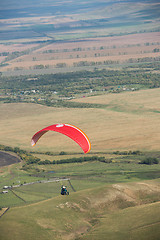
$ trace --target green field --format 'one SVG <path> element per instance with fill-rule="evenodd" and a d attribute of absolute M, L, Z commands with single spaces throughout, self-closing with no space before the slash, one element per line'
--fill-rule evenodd
<path fill-rule="evenodd" d="M 113 162 L 111 163 L 98 162 L 98 161 L 79 163 L 72 163 L 52 165 L 30 165 L 27 171 L 22 171 L 17 165 L 16 169 L 14 166 L 10 167 L 8 172 L 4 167 L 1 171 L 0 180 L 0 187 L 2 192 L 3 185 L 12 186 L 13 191 L 9 190 L 9 194 L 1 194 L 0 203 L 0 207 L 9 207 L 27 204 L 37 202 L 51 198 L 55 196 L 59 195 L 61 184 L 66 185 L 70 193 L 74 192 L 68 180 L 65 179 L 70 179 L 72 185 L 77 192 L 84 190 L 84 189 L 93 188 L 108 184 L 108 185 L 117 183 L 134 182 L 160 178 L 160 165 L 158 164 L 152 165 L 138 164 L 140 160 L 144 158 L 144 156 L 126 156 L 116 157 L 112 155 Z M 20 184 L 22 186 L 16 187 L 13 186 Z M 58 182 L 54 180 L 59 179 Z M 35 184 L 28 184 L 33 182 Z"/>
<path fill-rule="evenodd" d="M 26 239 L 30 238 L 39 239 L 82 239 L 102 239 L 106 239 L 106 233 L 109 237 L 109 239 L 122 239 L 132 237 L 131 239 L 135 239 L 142 234 L 141 240 L 148 236 L 146 239 L 158 239 L 160 219 L 157 213 L 159 208 L 159 202 L 156 203 L 159 192 L 159 180 L 155 181 L 147 181 L 138 183 L 126 184 L 122 184 L 104 185 L 100 187 L 80 191 L 71 194 L 67 197 L 63 196 L 54 197 L 49 200 L 45 200 L 41 202 L 25 206 L 12 208 L 4 215 L 0 221 L 1 230 L 0 235 L 2 239 Z"/>

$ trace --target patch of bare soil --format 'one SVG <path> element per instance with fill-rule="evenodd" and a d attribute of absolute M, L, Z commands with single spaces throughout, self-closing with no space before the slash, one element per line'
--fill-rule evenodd
<path fill-rule="evenodd" d="M 8 153 L 7 153 L 0 151 L 0 167 L 1 167 L 9 165 L 20 162 L 20 159 L 19 158 Z"/>
<path fill-rule="evenodd" d="M 92 207 L 97 209 L 100 213 L 105 209 L 108 211 L 114 211 L 117 209 L 121 209 L 133 206 L 141 205 L 142 204 L 146 204 L 159 201 L 160 199 L 160 183 L 154 184 L 156 183 L 148 182 L 139 182 L 141 183 L 119 184 L 113 184 L 112 187 L 104 189 L 104 191 L 101 195 L 101 197 L 95 197 L 94 199 L 90 199 L 91 205 Z"/>

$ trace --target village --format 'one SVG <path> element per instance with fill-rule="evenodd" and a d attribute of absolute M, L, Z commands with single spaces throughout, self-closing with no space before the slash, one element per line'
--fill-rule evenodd
<path fill-rule="evenodd" d="M 133 87 L 132 85 L 130 86 L 122 85 L 124 86 L 118 86 L 98 88 L 94 90 L 92 89 L 87 89 L 89 90 L 84 92 L 78 93 L 70 93 L 70 96 L 66 96 L 66 95 L 56 91 L 48 90 L 30 89 L 32 90 L 26 89 L 28 90 L 13 90 L 7 89 L 6 91 L 2 90 L 0 90 L 0 101 L 5 102 L 23 102 L 42 103 L 46 103 L 44 102 L 51 103 L 55 103 L 56 101 L 63 100 L 61 101 L 71 100 L 77 98 L 81 98 L 99 95 L 103 94 L 114 93 L 119 93 L 125 91 L 134 91 L 139 90 L 139 86 L 138 85 Z"/>

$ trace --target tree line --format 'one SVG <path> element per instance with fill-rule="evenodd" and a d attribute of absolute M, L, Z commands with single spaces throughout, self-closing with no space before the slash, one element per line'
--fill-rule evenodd
<path fill-rule="evenodd" d="M 95 161 L 106 162 L 106 161 L 105 157 L 91 156 L 87 157 L 83 157 L 75 158 L 77 157 L 64 159 L 59 160 L 55 160 L 51 161 L 49 160 L 39 161 L 38 164 L 41 165 L 56 164 L 74 163 L 78 163 L 87 162 Z"/>
<path fill-rule="evenodd" d="M 149 87 L 153 87 L 155 85 L 160 87 L 160 83 L 159 79 L 160 75 L 158 72 L 153 74 L 150 70 L 158 69 L 160 67 L 160 63 L 158 62 L 149 65 L 148 69 L 143 69 L 140 65 L 138 69 L 134 69 L 134 67 L 129 70 L 125 68 L 121 70 L 112 70 L 102 69 L 100 70 L 95 68 L 93 71 L 82 71 L 63 73 L 52 74 L 25 76 L 16 76 L 8 77 L 0 76 L 0 89 L 9 89 L 13 91 L 31 89 L 35 88 L 39 90 L 44 91 L 50 90 L 55 91 L 62 93 L 66 92 L 70 91 L 74 92 L 78 91 L 83 91 L 86 89 L 93 89 L 101 86 L 105 87 L 118 85 L 131 84 L 143 84 Z M 28 80 L 29 78 L 33 78 L 33 80 Z"/>
<path fill-rule="evenodd" d="M 114 162 L 114 159 L 107 159 L 103 156 L 91 156 L 77 157 L 69 158 L 58 160 L 53 160 L 51 161 L 47 159 L 46 160 L 42 160 L 33 155 L 33 153 L 27 151 L 19 148 L 20 147 L 12 147 L 8 146 L 0 145 L 0 150 L 12 152 L 16 153 L 23 162 L 22 170 L 28 170 L 30 165 L 36 164 L 41 165 L 48 165 L 53 164 L 51 165 L 60 164 L 75 163 L 79 163 L 88 162 L 97 161 L 105 163 L 110 163 Z M 152 165 L 155 164 L 159 164 L 159 159 L 155 157 L 148 157 L 142 156 L 142 159 L 137 163 L 142 164 Z M 142 155 L 142 153 L 138 150 L 136 151 L 115 151 L 111 154 L 122 155 Z M 42 153 L 46 155 L 54 156 L 54 154 L 50 152 L 45 152 L 47 153 Z M 59 155 L 66 155 L 68 154 L 64 152 L 60 152 Z"/>

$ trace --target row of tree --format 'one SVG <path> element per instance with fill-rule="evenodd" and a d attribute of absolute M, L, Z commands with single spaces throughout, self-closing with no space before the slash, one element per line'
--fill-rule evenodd
<path fill-rule="evenodd" d="M 69 158 L 58 160 L 51 160 L 53 161 L 47 160 L 47 159 L 43 161 L 32 154 L 31 153 L 17 147 L 11 148 L 13 147 L 8 146 L 0 145 L 0 150 L 12 152 L 16 153 L 24 163 L 22 168 L 23 170 L 27 170 L 29 165 L 36 164 L 40 165 L 57 164 L 77 163 L 87 162 L 98 161 L 106 163 L 112 163 L 112 159 L 106 159 L 105 157 L 101 156 L 91 156 L 79 157 Z M 155 157 L 143 157 L 141 161 L 139 161 L 139 164 L 145 164 L 150 165 L 157 164 L 159 163 L 159 159 Z M 116 151 L 112 153 L 114 154 L 123 155 L 141 155 L 141 152 L 139 151 L 127 151 L 119 152 L 121 151 Z M 66 153 L 61 151 L 59 155 L 66 155 Z M 54 154 L 50 152 L 48 152 L 45 154 L 52 155 Z"/>
<path fill-rule="evenodd" d="M 89 157 L 83 157 L 75 158 L 77 157 L 73 158 L 69 158 L 65 159 L 57 160 L 50 161 L 50 160 L 39 161 L 38 164 L 41 165 L 54 164 L 58 164 L 73 163 L 77 163 L 88 162 L 95 161 L 106 162 L 106 161 L 105 157 L 91 156 Z"/>
<path fill-rule="evenodd" d="M 114 45 L 110 46 L 105 46 L 93 47 L 95 46 L 91 47 L 83 48 L 79 47 L 71 49 L 65 49 L 67 48 L 63 49 L 50 49 L 43 51 L 44 54 L 49 53 L 55 53 L 70 52 L 74 52 L 89 51 L 101 50 L 108 49 L 112 49 L 121 48 L 122 46 L 123 45 L 119 46 Z M 127 44 L 122 47 L 138 47 L 147 46 L 158 45 L 160 44 L 159 42 L 155 42 L 151 43 L 147 42 L 143 44 Z"/>
<path fill-rule="evenodd" d="M 145 57 L 143 58 L 130 58 L 126 60 L 121 61 L 119 60 L 114 60 L 116 61 L 111 60 L 99 61 L 85 61 L 73 62 L 73 67 L 77 67 L 92 66 L 109 65 L 114 65 L 124 63 L 143 63 L 159 61 L 160 59 L 160 57 Z M 64 68 L 68 67 L 67 63 L 63 62 L 60 63 L 58 63 L 53 66 L 53 65 L 46 64 L 48 65 L 39 64 L 29 67 L 29 69 L 50 69 L 54 67 L 57 68 Z M 15 67 L 14 70 L 16 71 L 25 70 L 25 67 Z M 154 53 L 155 52 L 159 52 L 160 49 L 155 49 Z"/>

